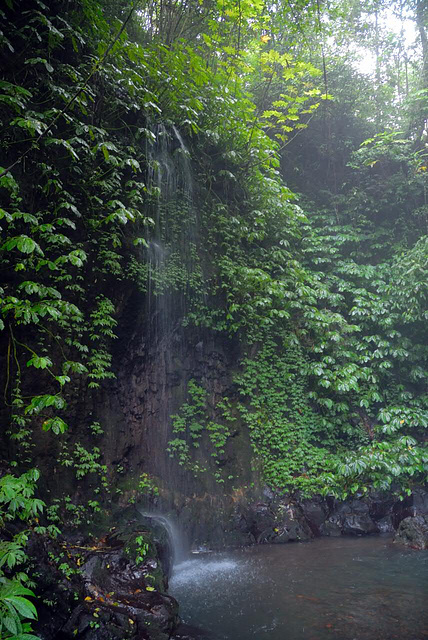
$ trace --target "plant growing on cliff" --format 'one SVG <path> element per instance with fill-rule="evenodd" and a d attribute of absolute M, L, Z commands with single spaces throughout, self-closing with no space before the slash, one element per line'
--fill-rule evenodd
<path fill-rule="evenodd" d="M 25 563 L 28 559 L 25 550 L 31 531 L 25 527 L 15 534 L 16 529 L 13 525 L 17 521 L 28 525 L 32 521 L 32 529 L 37 530 L 38 517 L 43 510 L 45 504 L 34 496 L 37 481 L 40 473 L 34 469 L 18 477 L 8 474 L 0 478 L 0 528 L 3 533 L 3 538 L 0 542 L 0 629 L 1 637 L 6 640 L 10 638 L 16 640 L 40 640 L 36 636 L 31 634 L 32 628 L 30 623 L 38 618 L 35 606 L 29 598 L 34 596 L 33 591 L 25 586 L 30 581 L 25 570 Z"/>
<path fill-rule="evenodd" d="M 193 450 L 198 449 L 203 438 L 209 443 L 211 455 L 216 465 L 214 476 L 218 483 L 224 483 L 225 479 L 219 468 L 220 459 L 225 453 L 225 449 L 230 433 L 230 426 L 236 419 L 231 412 L 231 404 L 227 397 L 216 405 L 216 412 L 221 412 L 222 423 L 212 420 L 209 414 L 207 403 L 207 393 L 205 389 L 197 384 L 195 380 L 191 379 L 188 384 L 187 388 L 189 400 L 181 405 L 179 413 L 171 416 L 173 433 L 181 436 L 170 440 L 167 449 L 171 457 L 175 457 L 180 465 L 192 471 L 195 475 L 209 471 L 206 467 L 193 459 Z"/>
<path fill-rule="evenodd" d="M 213 460 L 212 471 L 220 483 L 233 419 L 249 429 L 254 453 L 269 484 L 276 489 L 343 496 L 400 483 L 408 490 L 425 472 L 421 430 L 426 427 L 427 397 L 422 387 L 427 353 L 423 343 L 426 291 L 426 238 L 419 238 L 426 216 L 426 156 L 415 135 L 376 131 L 355 154 L 357 134 L 346 138 L 348 171 L 341 191 L 327 179 L 321 202 L 306 206 L 307 217 L 281 179 L 281 148 L 292 149 L 298 132 L 311 120 L 324 133 L 301 154 L 301 172 L 307 177 L 308 154 L 327 168 L 337 167 L 331 130 L 340 137 L 342 121 L 332 128 L 330 116 L 337 103 L 329 102 L 325 61 L 322 80 L 311 61 L 291 55 L 298 28 L 283 6 L 268 7 L 257 1 L 191 4 L 199 20 L 190 19 L 189 5 L 147 2 L 137 12 L 94 0 L 71 3 L 25 3 L 23 15 L 19 3 L 9 0 L 0 11 L 3 74 L 0 84 L 1 149 L 4 167 L 0 169 L 1 226 L 0 267 L 4 280 L 0 289 L 4 395 L 10 417 L 11 458 L 19 475 L 5 474 L 2 554 L 4 570 L 0 618 L 5 634 L 26 633 L 24 618 L 35 619 L 22 574 L 16 573 L 11 593 L 9 580 L 25 556 L 26 533 L 36 511 L 41 509 L 30 474 L 36 444 L 50 448 L 62 467 L 81 483 L 97 478 L 86 507 L 69 496 L 48 506 L 48 514 L 58 522 L 64 512 L 76 527 L 90 522 L 101 509 L 107 474 L 102 437 L 100 397 L 114 378 L 121 344 L 116 337 L 140 315 L 140 296 L 133 295 L 135 280 L 148 301 L 147 339 L 160 340 L 151 330 L 172 294 L 179 292 L 185 324 L 237 340 L 246 351 L 234 380 L 236 396 L 209 408 L 207 384 L 189 380 L 188 397 L 174 417 L 169 453 L 194 474 L 206 471 L 198 456 L 203 441 Z M 178 184 L 173 183 L 171 157 L 161 143 L 170 134 L 183 163 Z M 312 2 L 302 4 L 301 24 L 311 24 L 320 7 Z M 97 415 L 82 418 L 76 406 L 84 396 Z M 12 516 L 21 522 L 17 539 L 6 526 Z M 155 488 L 143 474 L 139 489 L 155 494 Z M 91 434 L 81 434 L 79 425 L 92 423 Z M 163 243 L 164 256 L 154 255 L 158 243 Z M 185 172 L 192 174 L 191 187 L 184 185 Z M 174 195 L 162 200 L 166 186 Z M 58 444 L 67 437 L 68 449 Z M 327 137 L 322 123 L 330 123 Z"/>

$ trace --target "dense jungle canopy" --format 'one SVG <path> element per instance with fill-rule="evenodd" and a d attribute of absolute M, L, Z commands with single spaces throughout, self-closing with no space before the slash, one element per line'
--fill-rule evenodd
<path fill-rule="evenodd" d="M 213 403 L 209 386 L 196 374 L 187 377 L 182 403 L 165 419 L 169 426 L 168 447 L 160 453 L 172 467 L 196 479 L 209 473 L 224 492 L 235 487 L 239 473 L 224 462 L 236 431 L 249 434 L 252 470 L 272 491 L 343 498 L 378 490 L 404 497 L 426 478 L 425 428 L 428 424 L 426 312 L 428 277 L 427 131 L 428 79 L 427 7 L 423 0 L 278 0 L 103 0 L 5 0 L 0 11 L 1 68 L 0 93 L 0 276 L 1 413 L 0 494 L 0 634 L 3 639 L 30 640 L 37 613 L 30 595 L 38 590 L 26 546 L 33 535 L 57 537 L 63 524 L 86 529 L 123 495 L 123 479 L 132 474 L 124 462 L 113 464 L 103 456 L 115 438 L 114 425 L 104 424 L 96 408 L 118 379 L 127 342 L 138 321 L 149 347 L 168 332 L 171 318 L 190 335 L 220 337 L 237 354 L 231 391 Z M 168 481 L 142 462 L 134 489 L 154 497 Z M 207 465 L 198 457 L 202 442 L 213 464 Z"/>

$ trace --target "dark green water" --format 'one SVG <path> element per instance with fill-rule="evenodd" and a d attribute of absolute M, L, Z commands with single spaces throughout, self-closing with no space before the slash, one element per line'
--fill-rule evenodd
<path fill-rule="evenodd" d="M 204 637 L 214 640 L 417 640 L 428 640 L 428 552 L 407 550 L 392 543 L 391 539 L 370 537 L 366 538 L 322 538 L 309 543 L 260 546 L 229 552 L 194 556 L 176 566 L 170 584 L 170 593 L 180 601 L 180 612 L 184 622 L 202 629 Z"/>

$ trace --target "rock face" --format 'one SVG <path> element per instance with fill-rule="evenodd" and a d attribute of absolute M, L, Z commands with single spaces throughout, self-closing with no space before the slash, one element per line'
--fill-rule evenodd
<path fill-rule="evenodd" d="M 258 543 L 306 540 L 314 536 L 365 535 L 377 533 L 393 533 L 403 518 L 412 515 L 412 505 L 420 512 L 425 500 L 423 492 L 400 504 L 388 496 L 363 497 L 343 503 L 317 498 L 309 500 L 278 497 L 264 487 L 250 439 L 248 427 L 233 408 L 240 399 L 234 378 L 245 348 L 234 339 L 202 327 L 185 327 L 182 322 L 183 302 L 171 295 L 163 300 L 151 301 L 151 312 L 147 313 L 148 300 L 131 289 L 124 292 L 118 308 L 119 335 L 114 356 L 116 379 L 105 383 L 97 393 L 81 394 L 69 403 L 76 411 L 76 435 L 86 444 L 81 430 L 91 421 L 98 421 L 104 429 L 100 446 L 108 470 L 122 469 L 118 484 L 118 503 L 115 508 L 124 509 L 137 498 L 141 477 L 150 478 L 158 491 L 143 505 L 147 510 L 169 515 L 187 536 L 190 548 L 204 546 L 214 549 Z M 191 464 L 180 464 L 180 457 L 167 455 L 171 440 L 175 438 L 171 416 L 176 415 L 189 400 L 189 383 L 193 379 L 206 391 L 205 414 L 214 423 L 225 421 L 220 406 L 225 397 L 230 398 L 232 419 L 223 453 L 215 457 L 207 428 L 202 431 L 195 447 L 187 433 L 191 455 Z M 45 475 L 51 483 L 48 487 L 54 497 L 60 484 L 48 468 Z M 48 463 L 52 457 L 44 455 L 43 460 Z M 68 489 L 72 499 L 74 490 L 71 485 Z"/>
<path fill-rule="evenodd" d="M 428 548 L 428 516 L 424 515 L 419 515 L 415 516 L 410 516 L 404 519 L 400 524 L 393 541 L 399 543 L 411 548 L 423 550 Z"/>
<path fill-rule="evenodd" d="M 37 555 L 39 572 L 38 591 L 40 596 L 38 633 L 43 640 L 169 640 L 178 625 L 178 605 L 174 598 L 164 593 L 166 585 L 156 550 L 150 542 L 143 560 L 138 560 L 138 543 L 134 541 L 141 539 L 142 531 L 129 529 L 109 536 L 95 544 L 72 544 L 65 540 L 60 544 L 48 543 L 39 537 L 32 542 L 32 554 Z M 58 569 L 59 563 L 63 567 L 62 572 Z M 143 532 L 146 541 L 148 532 Z M 64 563 L 67 567 L 64 576 Z"/>
<path fill-rule="evenodd" d="M 300 500 L 276 496 L 266 490 L 262 494 L 264 500 L 256 500 L 249 493 L 237 499 L 233 496 L 216 497 L 207 495 L 204 499 L 189 499 L 182 512 L 178 506 L 176 513 L 178 525 L 189 533 L 189 544 L 197 547 L 201 546 L 214 549 L 252 544 L 274 543 L 278 544 L 296 541 L 305 541 L 317 536 L 368 535 L 386 533 L 392 534 L 403 519 L 412 514 L 419 513 L 424 503 L 422 491 L 415 491 L 415 495 L 401 501 L 388 494 L 379 493 L 348 500 L 344 502 L 318 496 L 311 499 Z M 197 521 L 197 513 L 201 515 Z"/>
<path fill-rule="evenodd" d="M 362 496 L 342 503 L 334 500 L 316 497 L 309 500 L 278 497 L 264 487 L 254 458 L 247 426 L 237 418 L 233 425 L 221 459 L 214 462 L 207 433 L 202 433 L 197 447 L 191 450 L 192 462 L 200 471 L 194 472 L 166 453 L 173 434 L 171 416 L 178 413 L 188 398 L 188 382 L 194 378 L 207 392 L 206 411 L 213 423 L 222 420 L 218 407 L 223 397 L 229 397 L 233 403 L 239 399 L 233 380 L 237 365 L 242 355 L 242 346 L 224 336 L 214 335 L 207 330 L 184 328 L 174 313 L 171 322 L 157 334 L 147 325 L 143 331 L 128 336 L 118 363 L 118 376 L 111 393 L 101 399 L 96 410 L 97 419 L 106 427 L 105 455 L 108 467 L 119 465 L 126 469 L 127 478 L 138 480 L 141 473 L 147 473 L 159 486 L 159 496 L 146 508 L 170 515 L 187 536 L 189 547 L 207 547 L 213 549 L 267 542 L 279 543 L 298 540 L 307 540 L 315 536 L 365 535 L 394 532 L 402 519 L 427 506 L 424 492 L 414 492 L 412 498 L 399 502 L 389 495 L 373 494 L 369 497 Z M 124 488 L 122 506 L 126 507 L 129 491 Z M 220 484 L 215 477 L 219 471 L 222 476 Z M 181 307 L 171 303 L 172 309 Z"/>
<path fill-rule="evenodd" d="M 321 526 L 320 531 L 321 535 L 333 536 L 342 535 L 365 535 L 375 533 L 379 533 L 380 529 L 371 511 L 371 500 L 359 499 L 345 502 L 335 506 L 332 512 Z"/>

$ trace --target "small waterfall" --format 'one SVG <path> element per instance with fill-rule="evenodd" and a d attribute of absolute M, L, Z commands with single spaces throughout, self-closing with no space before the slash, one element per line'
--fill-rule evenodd
<path fill-rule="evenodd" d="M 146 246 L 141 256 L 145 269 L 144 317 L 142 327 L 142 341 L 145 347 L 144 360 L 141 365 L 148 383 L 144 391 L 148 400 L 143 429 L 152 430 L 146 441 L 156 443 L 144 457 L 144 470 L 161 479 L 161 486 L 168 491 L 176 487 L 178 474 L 184 485 L 187 481 L 184 470 L 177 470 L 177 460 L 164 454 L 173 436 L 171 430 L 171 416 L 177 410 L 178 386 L 182 384 L 180 366 L 187 356 L 185 319 L 198 306 L 201 295 L 203 274 L 201 257 L 198 248 L 199 232 L 195 190 L 196 182 L 193 177 L 191 155 L 178 128 L 171 124 L 152 124 L 150 128 L 151 135 L 145 139 L 148 169 L 146 179 L 146 210 L 151 223 L 146 228 Z M 167 532 L 176 562 L 184 557 L 186 547 L 173 522 L 167 517 L 158 513 L 146 512 L 143 516 L 150 518 Z"/>
<path fill-rule="evenodd" d="M 180 167 L 182 182 L 183 194 L 188 201 L 190 207 L 192 203 L 193 193 L 193 179 L 190 161 L 190 153 L 186 146 L 180 133 L 174 124 L 172 128 L 175 137 L 179 144 L 178 152 L 180 153 Z"/>
<path fill-rule="evenodd" d="M 179 131 L 175 126 L 169 127 L 159 123 L 154 129 L 153 133 L 155 140 L 148 152 L 149 168 L 147 179 L 147 189 L 157 195 L 155 218 L 156 227 L 155 232 L 158 240 L 162 235 L 164 240 L 168 240 L 168 222 L 162 214 L 162 208 L 169 203 L 180 200 L 184 201 L 184 208 L 188 209 L 187 214 L 191 213 L 193 194 L 193 178 L 189 152 Z"/>
<path fill-rule="evenodd" d="M 147 188 L 154 198 L 152 202 L 152 217 L 154 225 L 147 239 L 148 282 L 147 287 L 149 308 L 147 313 L 152 319 L 151 339 L 158 343 L 172 327 L 172 323 L 180 319 L 186 313 L 188 293 L 195 262 L 197 239 L 197 223 L 193 199 L 193 180 L 190 153 L 178 129 L 173 125 L 158 124 L 153 129 L 154 140 L 148 152 L 149 168 L 147 179 Z"/>
<path fill-rule="evenodd" d="M 188 555 L 186 542 L 181 532 L 171 518 L 165 515 L 141 510 L 140 513 L 144 518 L 148 518 L 161 526 L 166 532 L 172 553 L 172 564 L 174 565 L 184 560 Z"/>

